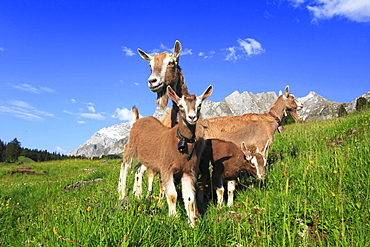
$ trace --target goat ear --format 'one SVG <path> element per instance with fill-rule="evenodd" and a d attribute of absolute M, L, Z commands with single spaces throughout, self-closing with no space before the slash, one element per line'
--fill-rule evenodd
<path fill-rule="evenodd" d="M 145 60 L 149 62 L 153 59 L 153 56 L 149 54 L 146 53 L 139 48 L 137 49 L 139 50 L 137 50 L 140 56 Z"/>
<path fill-rule="evenodd" d="M 244 154 L 245 155 L 247 160 L 250 160 L 252 157 L 250 152 L 247 148 L 245 143 L 244 140 L 241 144 L 241 149 Z"/>
<path fill-rule="evenodd" d="M 174 46 L 174 49 L 173 54 L 177 61 L 177 62 L 179 61 L 179 57 L 182 51 L 182 47 L 180 42 L 177 39 Z"/>
<path fill-rule="evenodd" d="M 284 96 L 287 97 L 289 96 L 289 86 L 288 84 L 285 88 L 285 91 Z"/>
<path fill-rule="evenodd" d="M 198 97 L 203 101 L 206 99 L 212 94 L 213 90 L 213 86 L 211 84 L 203 93 L 203 94 Z"/>
<path fill-rule="evenodd" d="M 172 88 L 171 86 L 167 86 L 167 94 L 177 105 L 179 101 L 181 99 Z"/>

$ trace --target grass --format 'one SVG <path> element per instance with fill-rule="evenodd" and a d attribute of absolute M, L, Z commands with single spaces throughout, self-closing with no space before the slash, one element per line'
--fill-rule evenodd
<path fill-rule="evenodd" d="M 162 206 L 155 195 L 137 201 L 130 192 L 129 198 L 119 205 L 116 190 L 120 164 L 120 160 L 69 160 L 38 163 L 26 163 L 40 175 L 7 174 L 11 170 L 21 165 L 0 163 L 0 246 L 256 246 L 366 246 L 370 239 L 369 201 L 370 189 L 369 171 L 370 159 L 370 135 L 369 131 L 370 111 L 359 114 L 351 114 L 347 117 L 312 123 L 296 124 L 285 127 L 286 131 L 280 134 L 276 133 L 274 145 L 270 153 L 270 163 L 268 177 L 261 189 L 255 182 L 244 179 L 240 182 L 246 186 L 238 185 L 234 206 L 218 208 L 211 201 L 194 228 L 190 228 L 187 223 L 185 211 L 180 199 L 178 203 L 178 217 L 168 217 L 166 201 Z M 62 193 L 64 186 L 80 181 L 89 181 L 98 178 L 105 178 L 101 182 L 88 184 Z M 158 192 L 158 182 L 153 191 Z M 131 173 L 130 182 L 134 181 Z"/>

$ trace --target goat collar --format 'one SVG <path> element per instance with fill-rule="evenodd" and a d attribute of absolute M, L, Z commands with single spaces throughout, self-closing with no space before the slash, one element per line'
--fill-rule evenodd
<path fill-rule="evenodd" d="M 275 120 L 278 124 L 278 128 L 277 129 L 279 133 L 283 132 L 284 130 L 283 126 L 281 124 L 281 120 L 275 115 L 270 111 L 269 112 L 269 113 Z"/>
<path fill-rule="evenodd" d="M 269 113 L 275 120 L 278 124 L 280 127 L 281 123 L 281 120 L 279 119 L 280 118 L 275 115 L 274 115 L 270 110 Z"/>
<path fill-rule="evenodd" d="M 186 147 L 185 148 L 186 143 L 195 143 L 196 141 L 196 137 L 194 134 L 193 137 L 190 139 L 189 139 L 185 137 L 180 134 L 179 129 L 177 129 L 177 132 L 176 137 L 180 139 L 178 145 L 178 149 L 180 153 L 183 153 L 185 151 Z M 194 144 L 190 153 L 188 157 L 187 156 L 187 161 L 189 161 L 191 159 L 195 149 L 195 144 Z"/>
<path fill-rule="evenodd" d="M 196 137 L 194 134 L 193 137 L 191 139 L 185 138 L 187 137 L 182 136 L 179 130 L 179 127 L 177 130 L 176 137 L 180 139 L 181 141 L 181 139 L 185 140 L 186 143 L 195 143 L 196 141 Z"/>

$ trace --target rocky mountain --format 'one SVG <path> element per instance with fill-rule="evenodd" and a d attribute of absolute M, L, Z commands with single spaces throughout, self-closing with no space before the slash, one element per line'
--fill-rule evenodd
<path fill-rule="evenodd" d="M 124 123 L 118 124 L 110 127 L 106 127 L 98 131 L 91 136 L 89 140 L 88 140 L 78 148 L 71 150 L 67 155 L 76 156 L 83 156 L 91 158 L 92 157 L 100 157 L 104 155 L 115 154 L 121 153 L 127 140 L 131 126 L 131 123 Z"/>
<path fill-rule="evenodd" d="M 208 118 L 212 117 L 236 115 L 240 115 L 248 113 L 267 113 L 278 97 L 275 92 L 260 93 L 255 95 L 247 92 L 240 93 L 235 91 L 220 102 L 214 102 L 209 100 L 204 102 L 201 110 L 203 118 Z M 130 123 L 122 123 L 113 126 L 104 128 L 95 133 L 93 136 L 78 148 L 71 150 L 68 155 L 91 157 L 100 157 L 104 155 L 115 154 L 121 154 L 127 141 L 131 125 Z M 310 92 L 307 96 L 298 99 L 299 102 L 303 104 L 303 109 L 297 112 L 301 119 L 306 122 L 330 119 L 337 116 L 341 103 L 333 102 L 326 99 L 314 92 Z M 353 102 L 344 104 L 345 108 L 348 112 L 355 110 L 356 102 L 356 98 Z M 158 108 L 153 115 L 159 119 L 166 112 Z M 370 91 L 362 96 L 370 101 Z"/>

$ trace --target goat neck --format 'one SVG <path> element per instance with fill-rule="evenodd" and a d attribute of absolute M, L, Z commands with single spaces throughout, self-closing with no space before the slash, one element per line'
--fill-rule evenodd
<path fill-rule="evenodd" d="M 178 138 L 183 138 L 185 139 L 187 143 L 191 143 L 195 142 L 196 138 L 196 125 L 198 124 L 192 124 L 194 125 L 189 124 L 185 119 L 181 119 L 179 122 L 177 126 L 177 134 Z"/>
<path fill-rule="evenodd" d="M 277 100 L 270 109 L 270 114 L 275 120 L 277 126 L 281 125 L 280 124 L 279 121 L 281 122 L 283 117 L 285 113 L 285 101 L 283 98 L 283 96 L 279 96 L 279 97 Z M 279 120 L 278 122 L 275 118 L 276 116 Z"/>

